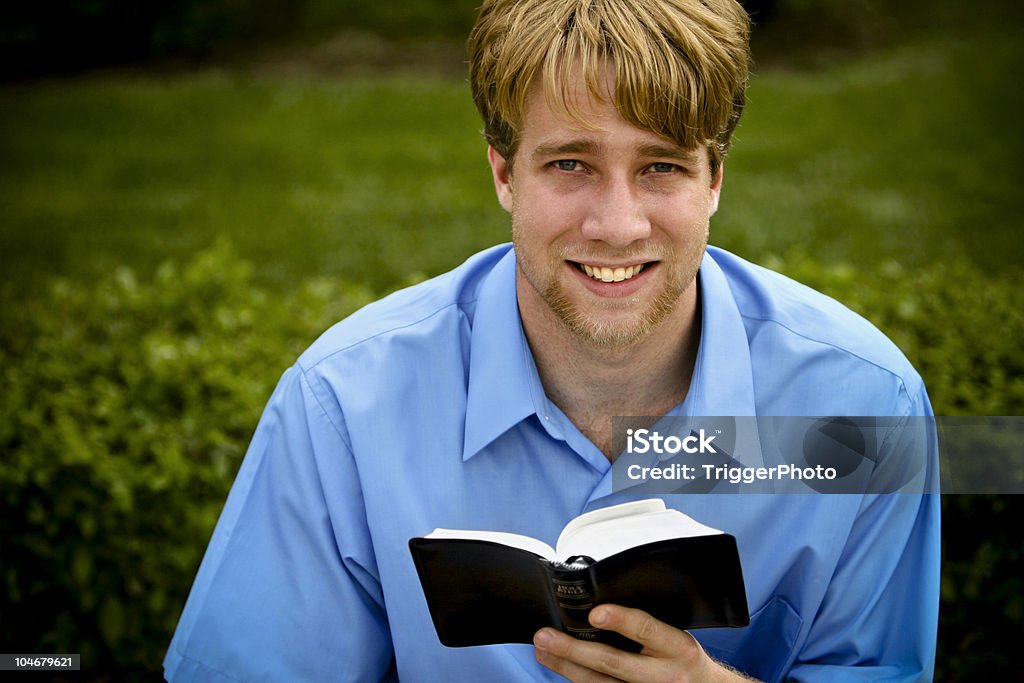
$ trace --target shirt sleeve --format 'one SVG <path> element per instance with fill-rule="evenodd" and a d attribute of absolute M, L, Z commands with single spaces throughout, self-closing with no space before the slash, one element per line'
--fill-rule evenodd
<path fill-rule="evenodd" d="M 879 493 L 865 496 L 832 580 L 803 647 L 787 678 L 797 681 L 928 681 L 933 675 L 937 633 L 940 572 L 940 502 L 938 493 L 920 493 L 920 487 L 916 493 Z M 938 465 L 937 440 L 928 399 L 923 386 L 911 403 L 908 417 L 918 416 L 909 429 L 923 428 L 927 462 L 924 477 L 935 477 Z"/>
<path fill-rule="evenodd" d="M 359 479 L 344 426 L 330 420 L 312 392 L 301 368 L 293 367 L 284 375 L 265 410 L 220 517 L 164 661 L 168 681 L 366 681 L 386 679 L 393 673 L 393 655 L 380 582 L 366 521 Z M 330 483 L 332 517 L 325 498 L 325 481 Z"/>

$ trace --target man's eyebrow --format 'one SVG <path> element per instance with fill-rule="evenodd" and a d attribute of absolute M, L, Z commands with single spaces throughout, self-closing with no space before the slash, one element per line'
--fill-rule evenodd
<path fill-rule="evenodd" d="M 563 142 L 542 143 L 533 149 L 530 155 L 534 160 L 558 156 L 579 154 L 596 155 L 603 151 L 603 146 L 596 142 L 582 139 Z M 641 156 L 675 160 L 691 166 L 700 162 L 700 149 L 689 150 L 669 143 L 650 143 L 639 146 L 636 151 Z"/>
<path fill-rule="evenodd" d="M 586 140 L 572 140 L 561 143 L 543 143 L 534 148 L 531 154 L 531 158 L 538 159 L 554 156 L 577 154 L 598 154 L 601 150 L 601 146 L 594 142 Z"/>
<path fill-rule="evenodd" d="M 642 145 L 638 150 L 641 155 L 647 157 L 664 158 L 676 160 L 692 165 L 699 163 L 700 157 L 699 150 L 695 149 L 692 150 L 684 149 L 675 145 L 654 143 Z"/>

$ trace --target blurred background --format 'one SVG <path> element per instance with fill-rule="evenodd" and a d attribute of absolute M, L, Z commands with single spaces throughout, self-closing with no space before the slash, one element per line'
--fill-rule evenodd
<path fill-rule="evenodd" d="M 385 292 L 447 270 L 478 249 L 510 239 L 508 219 L 496 204 L 465 73 L 464 40 L 475 15 L 475 0 L 346 0 L 50 0 L 4 3 L 0 18 L 0 650 L 12 653 L 82 653 L 82 681 L 154 680 L 214 523 L 258 417 L 280 373 L 329 324 Z M 712 242 L 828 292 L 874 321 L 901 346 L 925 378 L 937 415 L 1021 415 L 1024 408 L 1024 335 L 1020 104 L 1024 10 L 1014 1 L 764 0 L 745 4 L 755 20 L 755 68 L 746 111 L 728 159 L 723 203 L 712 224 Z M 1024 629 L 1021 504 L 1015 496 L 944 495 L 942 599 L 937 681 L 1024 680 L 1014 650 Z"/>

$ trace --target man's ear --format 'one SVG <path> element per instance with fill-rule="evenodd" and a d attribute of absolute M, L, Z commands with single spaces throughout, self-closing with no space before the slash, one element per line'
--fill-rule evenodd
<path fill-rule="evenodd" d="M 719 165 L 710 187 L 710 208 L 709 217 L 717 211 L 724 178 L 724 162 L 718 164 Z"/>
<path fill-rule="evenodd" d="M 491 168 L 497 196 L 500 204 L 507 212 L 511 213 L 513 205 L 513 194 L 512 189 L 511 174 L 508 162 L 492 146 L 488 146 L 488 161 Z"/>

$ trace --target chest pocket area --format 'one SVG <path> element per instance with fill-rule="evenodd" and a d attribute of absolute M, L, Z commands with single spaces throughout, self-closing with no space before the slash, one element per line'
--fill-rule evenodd
<path fill-rule="evenodd" d="M 781 679 L 793 658 L 794 647 L 802 626 L 802 619 L 784 598 L 775 596 L 752 615 L 749 626 L 738 629 L 718 629 L 696 630 L 691 632 L 711 656 L 727 663 L 741 671 L 768 683 L 773 683 Z"/>

